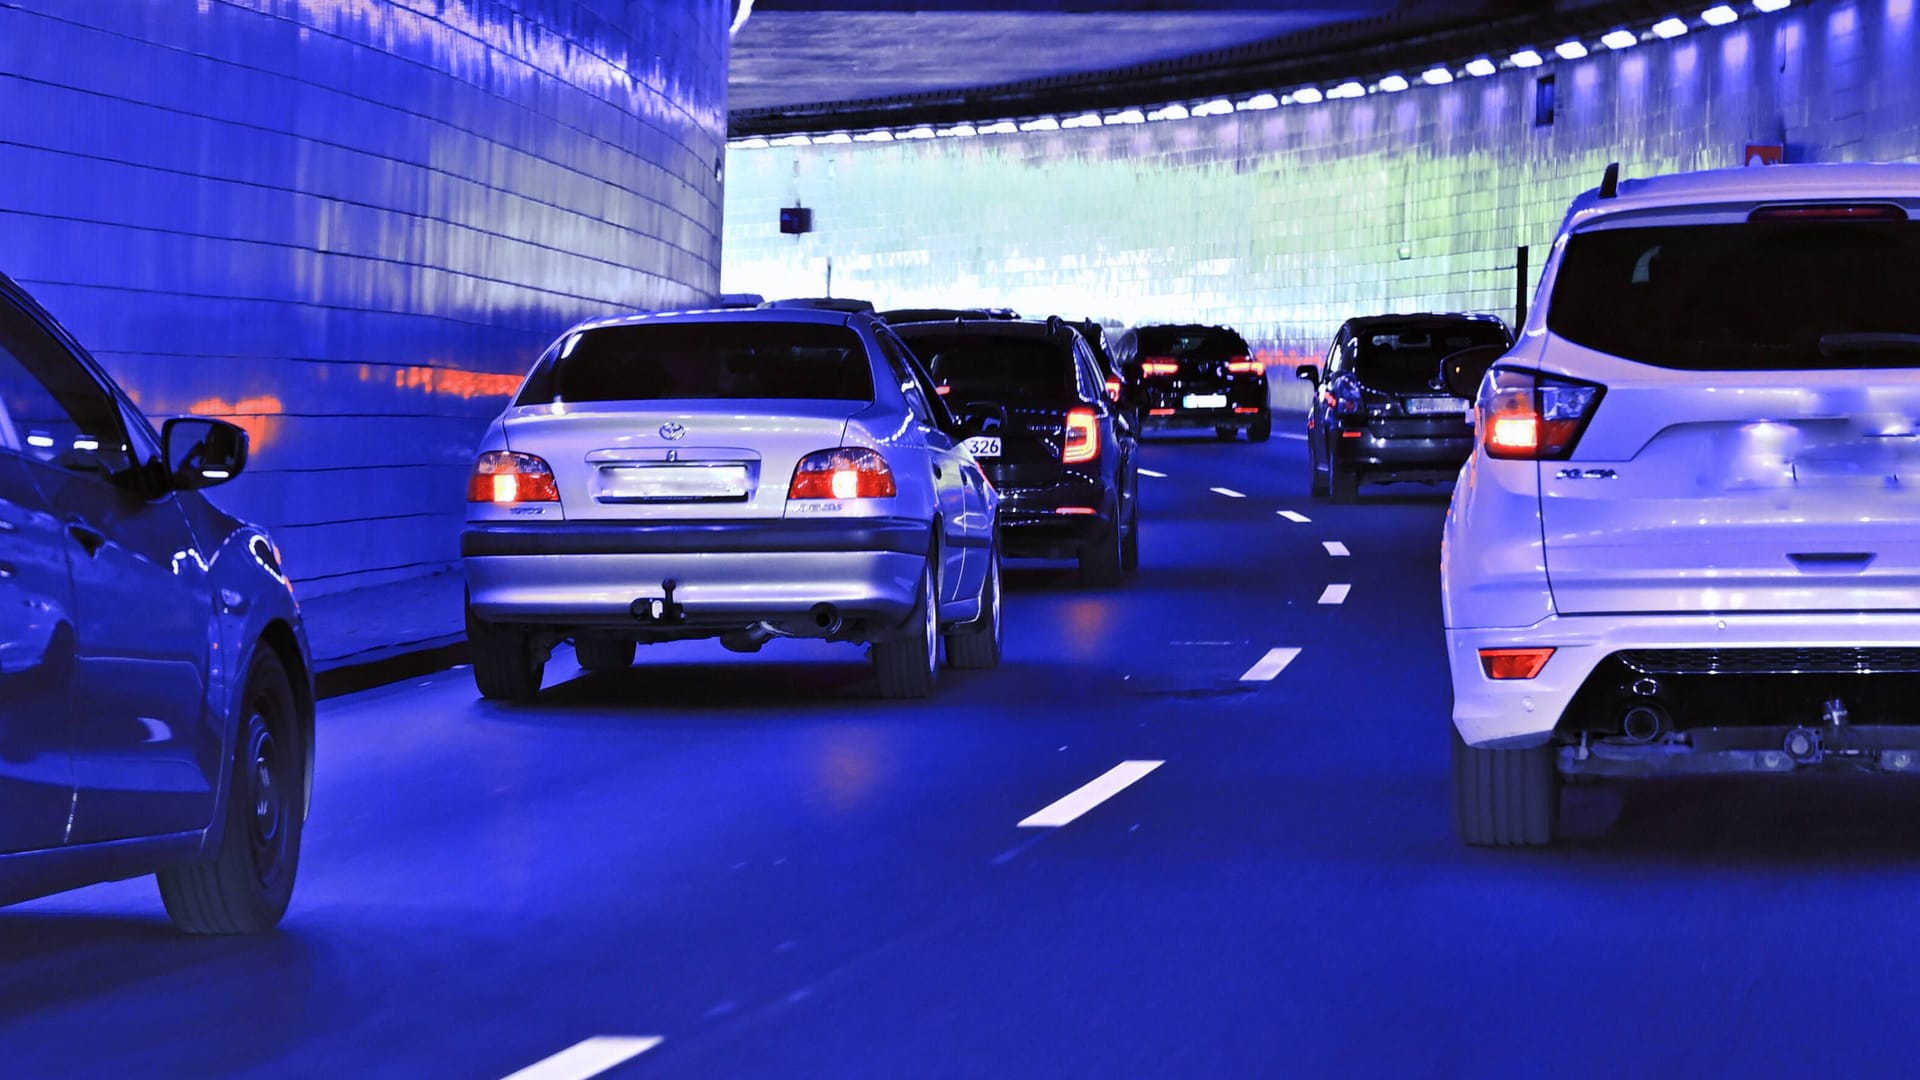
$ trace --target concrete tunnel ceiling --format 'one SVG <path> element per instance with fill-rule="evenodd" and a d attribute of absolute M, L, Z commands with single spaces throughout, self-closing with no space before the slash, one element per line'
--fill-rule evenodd
<path fill-rule="evenodd" d="M 1450 50 L 1498 48 L 1491 36 L 1586 31 L 1612 20 L 1642 17 L 1662 4 L 1648 0 L 754 0 L 733 39 L 728 91 L 733 136 L 756 135 L 1111 107 L 1270 87 L 1357 65 L 1392 65 L 1403 51 L 1430 62 Z"/>

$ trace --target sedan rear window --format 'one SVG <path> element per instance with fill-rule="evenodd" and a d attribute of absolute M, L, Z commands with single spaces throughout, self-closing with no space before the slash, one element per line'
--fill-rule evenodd
<path fill-rule="evenodd" d="M 1493 322 L 1461 320 L 1451 323 L 1440 322 L 1378 326 L 1368 330 L 1356 325 L 1352 342 L 1352 370 L 1364 385 L 1385 392 L 1422 392 L 1437 388 L 1441 361 L 1454 352 L 1481 345 L 1510 345 L 1505 328 Z"/>
<path fill-rule="evenodd" d="M 1158 356 L 1201 362 L 1221 360 L 1249 356 L 1252 352 L 1244 339 L 1234 332 L 1215 328 L 1145 328 L 1138 333 L 1138 354 L 1143 357 Z"/>
<path fill-rule="evenodd" d="M 1623 228 L 1576 234 L 1570 239 L 1549 304 L 1548 326 L 1555 334 L 1586 347 L 1642 363 L 1688 370 L 1771 370 L 1920 366 L 1920 224 L 1904 221 L 1766 221 L 1734 224 Z"/>
<path fill-rule="evenodd" d="M 934 381 L 950 402 L 979 400 L 1006 403 L 1018 401 L 1055 402 L 1077 396 L 1074 360 L 1070 351 L 1048 341 L 983 335 L 916 336 L 908 340 L 914 351 L 925 362 Z"/>
<path fill-rule="evenodd" d="M 872 402 L 874 385 L 866 350 L 858 334 L 843 326 L 797 323 L 745 322 L 706 322 L 700 323 L 626 325 L 589 330 L 567 339 L 535 368 L 514 404 L 519 405 L 577 402 L 732 399 L 818 399 Z"/>

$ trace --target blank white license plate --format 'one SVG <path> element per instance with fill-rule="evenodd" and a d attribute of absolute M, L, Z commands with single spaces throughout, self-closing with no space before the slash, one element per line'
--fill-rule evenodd
<path fill-rule="evenodd" d="M 1468 407 L 1467 403 L 1459 399 L 1451 397 L 1420 397 L 1406 399 L 1405 405 L 1408 413 L 1425 415 L 1457 413 L 1464 413 Z"/>
<path fill-rule="evenodd" d="M 633 500 L 680 500 L 742 498 L 748 494 L 747 467 L 739 465 L 719 466 L 643 467 L 602 468 L 602 498 Z"/>
<path fill-rule="evenodd" d="M 1183 400 L 1184 407 L 1188 409 L 1218 409 L 1228 407 L 1228 397 L 1224 394 L 1211 394 L 1205 395 L 1191 394 L 1185 396 Z"/>
<path fill-rule="evenodd" d="M 975 459 L 998 458 L 1002 453 L 1002 441 L 1000 437 L 994 436 L 975 436 L 964 440 L 963 446 Z"/>

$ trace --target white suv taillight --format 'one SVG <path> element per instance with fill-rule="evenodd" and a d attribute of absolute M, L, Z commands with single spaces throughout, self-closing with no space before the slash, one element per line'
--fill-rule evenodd
<path fill-rule="evenodd" d="M 470 478 L 468 497 L 469 502 L 504 504 L 527 502 L 558 502 L 558 496 L 553 474 L 547 463 L 537 456 L 507 451 L 488 451 L 479 455 Z"/>
<path fill-rule="evenodd" d="M 1487 453 L 1494 459 L 1555 460 L 1569 457 L 1605 393 L 1604 386 L 1519 369 L 1495 368 L 1484 386 L 1479 404 L 1478 428 Z"/>

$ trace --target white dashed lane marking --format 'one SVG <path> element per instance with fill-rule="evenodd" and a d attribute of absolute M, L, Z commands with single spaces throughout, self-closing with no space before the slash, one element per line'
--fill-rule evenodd
<path fill-rule="evenodd" d="M 1272 649 L 1241 676 L 1239 681 L 1270 681 L 1282 672 L 1300 654 L 1301 649 L 1293 647 L 1280 647 Z"/>
<path fill-rule="evenodd" d="M 1021 828 L 1063 827 L 1133 784 L 1165 763 L 1160 760 L 1129 760 L 1121 763 L 1097 778 L 1018 823 Z"/>
<path fill-rule="evenodd" d="M 1343 604 L 1347 598 L 1351 584 L 1328 584 L 1319 599 L 1318 603 L 1324 605 L 1332 604 L 1334 605 Z"/>
<path fill-rule="evenodd" d="M 1215 493 L 1231 498 L 1239 499 L 1247 497 L 1244 494 L 1229 488 L 1221 487 L 1214 487 L 1209 490 Z"/>
<path fill-rule="evenodd" d="M 1282 510 L 1277 512 L 1278 515 L 1294 523 L 1310 523 L 1311 519 L 1305 515 L 1291 510 Z"/>
<path fill-rule="evenodd" d="M 1154 470 L 1143 468 L 1137 470 L 1140 475 L 1155 478 L 1166 478 L 1167 474 Z"/>
<path fill-rule="evenodd" d="M 1323 542 L 1323 546 L 1329 555 L 1335 557 L 1349 557 L 1351 553 L 1343 543 L 1338 541 Z"/>
<path fill-rule="evenodd" d="M 581 1080 L 598 1075 L 655 1047 L 663 1041 L 660 1037 L 595 1036 L 509 1075 L 505 1080 Z"/>

